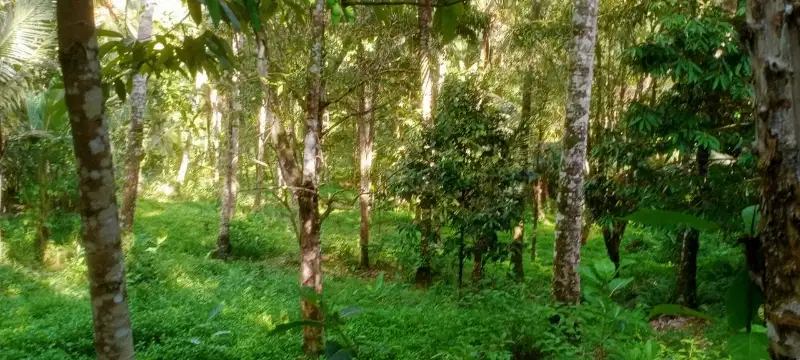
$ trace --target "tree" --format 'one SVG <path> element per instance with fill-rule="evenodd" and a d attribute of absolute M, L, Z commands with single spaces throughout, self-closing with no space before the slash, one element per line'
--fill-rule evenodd
<path fill-rule="evenodd" d="M 63 75 L 65 92 L 78 168 L 82 222 L 82 236 L 86 254 L 94 328 L 94 344 L 98 359 L 134 359 L 132 332 L 126 292 L 124 264 L 115 194 L 115 186 L 108 128 L 104 115 L 105 107 L 92 0 L 59 0 L 57 4 L 57 30 L 59 49 L 59 58 Z"/>
<path fill-rule="evenodd" d="M 256 65 L 258 74 L 260 81 L 263 99 L 258 116 L 257 167 L 256 168 L 256 191 L 254 201 L 254 209 L 260 209 L 262 201 L 263 186 L 265 178 L 265 168 L 269 170 L 266 160 L 267 140 L 267 133 L 272 121 L 275 121 L 271 108 L 271 92 L 268 81 L 269 71 L 269 61 L 266 37 L 263 32 L 256 32 Z"/>
<path fill-rule="evenodd" d="M 147 74 L 137 73 L 133 77 L 133 87 L 131 93 L 131 118 L 128 136 L 128 145 L 125 162 L 122 204 L 120 215 L 123 232 L 131 232 L 133 227 L 139 182 L 139 176 L 142 153 L 143 123 L 147 100 Z M 153 16 L 155 4 L 154 0 L 143 0 L 143 12 L 140 19 L 137 37 L 138 42 L 148 42 L 152 36 L 153 22 Z"/>
<path fill-rule="evenodd" d="M 800 278 L 800 269 L 796 265 L 800 259 L 800 225 L 794 215 L 800 207 L 800 196 L 796 191 L 800 183 L 800 149 L 796 140 L 799 133 L 797 104 L 800 100 L 797 84 L 799 79 L 792 69 L 800 68 L 800 59 L 796 55 L 800 46 L 797 41 L 798 29 L 791 5 L 781 1 L 759 0 L 749 0 L 748 5 L 748 26 L 750 30 L 752 72 L 755 80 L 756 122 L 758 165 L 761 181 L 759 240 L 764 256 L 764 269 L 755 268 L 751 264 L 751 271 L 757 273 L 762 281 L 765 298 L 764 316 L 767 322 L 769 341 L 769 352 L 772 359 L 800 359 L 800 312 L 794 305 L 800 301 L 800 289 L 795 285 Z"/>
<path fill-rule="evenodd" d="M 573 7 L 572 36 L 569 63 L 569 77 L 563 139 L 563 152 L 559 185 L 558 210 L 555 232 L 555 249 L 553 277 L 553 296 L 556 301 L 564 303 L 577 303 L 580 299 L 580 278 L 577 271 L 580 260 L 580 251 L 582 232 L 582 215 L 584 204 L 584 166 L 586 159 L 586 149 L 589 113 L 593 75 L 594 47 L 596 36 L 597 14 L 597 0 L 576 0 Z"/>
<path fill-rule="evenodd" d="M 359 199 L 361 216 L 360 241 L 359 243 L 361 252 L 360 264 L 364 269 L 369 268 L 369 232 L 371 197 L 371 175 L 373 156 L 374 126 L 374 100 L 377 84 L 361 84 L 359 103 L 359 115 L 357 127 L 357 131 L 360 177 L 359 185 L 360 191 Z M 362 54 L 365 50 L 361 49 Z"/>
<path fill-rule="evenodd" d="M 226 259 L 231 256 L 232 248 L 230 237 L 230 223 L 235 211 L 238 188 L 238 181 L 237 177 L 239 158 L 239 130 L 242 107 L 239 97 L 240 75 L 236 69 L 231 72 L 230 90 L 226 95 L 229 112 L 227 118 L 226 137 L 225 135 L 226 144 L 222 161 L 224 172 L 221 196 L 220 219 L 220 226 L 214 256 L 221 259 Z M 237 56 L 243 44 L 241 35 L 235 34 L 233 42 L 233 54 Z"/>

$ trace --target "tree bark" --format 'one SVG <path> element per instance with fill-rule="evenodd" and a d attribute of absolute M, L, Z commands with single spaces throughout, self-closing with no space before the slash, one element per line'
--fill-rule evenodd
<path fill-rule="evenodd" d="M 691 308 L 697 308 L 697 297 L 696 292 L 697 286 L 696 282 L 697 260 L 697 256 L 699 248 L 699 231 L 695 229 L 691 229 L 682 230 L 679 234 L 682 245 L 678 276 L 676 284 L 676 302 L 681 305 Z"/>
<path fill-rule="evenodd" d="M 220 138 L 222 131 L 222 113 L 220 109 L 220 95 L 218 89 L 212 86 L 209 91 L 209 101 L 211 116 L 211 135 L 213 139 L 214 153 L 210 154 L 214 161 L 213 165 L 215 170 L 214 178 L 215 182 L 219 180 L 221 167 L 223 163 L 224 156 L 224 152 L 221 146 Z"/>
<path fill-rule="evenodd" d="M 615 269 L 619 269 L 620 261 L 620 245 L 624 235 L 627 225 L 627 221 L 621 220 L 616 220 L 611 227 L 603 226 L 603 234 L 605 246 L 610 260 L 614 263 Z"/>
<path fill-rule="evenodd" d="M 320 219 L 318 199 L 319 165 L 321 131 L 324 93 L 323 82 L 323 72 L 325 61 L 324 39 L 325 33 L 325 0 L 316 0 L 311 12 L 312 24 L 312 40 L 308 72 L 308 91 L 306 101 L 306 114 L 302 174 L 302 180 L 296 195 L 298 202 L 301 231 L 300 237 L 301 259 L 301 287 L 313 289 L 318 295 L 323 292 L 320 233 Z M 303 332 L 304 343 L 303 348 L 306 355 L 316 357 L 322 352 L 323 327 L 305 326 Z M 302 321 L 323 321 L 323 314 L 317 303 L 308 299 L 301 299 Z"/>
<path fill-rule="evenodd" d="M 78 173 L 82 221 L 82 236 L 86 254 L 94 328 L 94 344 L 99 360 L 133 359 L 134 353 L 125 282 L 124 263 L 116 203 L 113 164 L 107 124 L 104 117 L 105 103 L 103 95 L 100 64 L 97 53 L 97 43 L 92 0 L 58 0 L 57 5 L 57 32 L 59 47 L 59 58 L 63 75 L 66 103 L 69 115 Z"/>
<path fill-rule="evenodd" d="M 765 298 L 764 316 L 767 324 L 771 359 L 800 359 L 800 288 L 796 285 L 800 279 L 800 225 L 797 219 L 800 212 L 800 160 L 800 148 L 797 140 L 800 134 L 800 78 L 796 72 L 800 67 L 800 32 L 798 28 L 796 10 L 789 2 L 773 0 L 749 0 L 748 5 L 748 25 L 752 32 L 751 65 L 755 81 L 756 125 L 756 140 L 761 186 L 759 236 L 764 255 L 765 267 L 762 275 Z"/>
<path fill-rule="evenodd" d="M 359 107 L 359 120 L 357 125 L 358 139 L 358 147 L 360 170 L 360 211 L 361 217 L 360 240 L 359 244 L 361 253 L 360 266 L 365 269 L 369 268 L 369 232 L 371 197 L 371 172 L 373 160 L 373 141 L 374 137 L 373 114 L 373 98 L 375 94 L 370 85 L 362 85 Z"/>
<path fill-rule="evenodd" d="M 47 194 L 48 190 L 48 162 L 44 157 L 46 156 L 43 151 L 40 155 L 37 174 L 37 180 L 39 187 L 39 213 L 37 223 L 37 234 L 35 246 L 36 261 L 40 264 L 43 264 L 46 252 L 47 245 L 49 238 L 49 229 L 47 225 L 47 220 L 49 213 L 49 198 Z"/>
<path fill-rule="evenodd" d="M 230 222 L 234 214 L 236 205 L 238 186 L 237 172 L 238 168 L 239 136 L 240 117 L 242 113 L 242 108 L 239 97 L 239 76 L 238 71 L 234 70 L 231 81 L 231 90 L 228 96 L 228 105 L 231 112 L 228 117 L 224 163 L 224 176 L 221 197 L 220 226 L 214 257 L 220 259 L 228 259 L 232 253 L 232 245 L 230 239 Z M 241 35 L 236 34 L 233 41 L 233 54 L 237 55 L 242 43 Z"/>
<path fill-rule="evenodd" d="M 433 111 L 435 99 L 434 94 L 436 85 L 434 81 L 435 72 L 438 72 L 438 63 L 434 58 L 434 49 L 431 36 L 433 23 L 432 18 L 433 11 L 432 0 L 421 0 L 421 4 L 418 8 L 419 32 L 420 43 L 421 85 L 421 103 L 420 105 L 422 126 L 433 126 Z"/>
<path fill-rule="evenodd" d="M 520 219 L 519 223 L 513 228 L 512 235 L 511 253 L 510 260 L 512 264 L 514 273 L 516 280 L 520 281 L 524 279 L 524 266 L 523 261 L 524 243 L 524 219 Z"/>
<path fill-rule="evenodd" d="M 263 186 L 266 174 L 265 169 L 266 164 L 267 130 L 270 121 L 274 121 L 271 112 L 271 95 L 268 82 L 269 70 L 269 60 L 267 54 L 267 49 L 266 38 L 262 32 L 256 32 L 257 55 L 256 62 L 263 98 L 258 117 L 258 129 L 259 133 L 257 145 L 256 187 L 258 189 L 255 194 L 253 210 L 261 209 Z"/>
<path fill-rule="evenodd" d="M 596 37 L 597 15 L 597 0 L 575 0 L 572 21 L 572 40 L 569 63 L 569 74 L 563 142 L 562 170 L 559 185 L 558 212 L 556 219 L 554 266 L 552 287 L 554 300 L 563 303 L 578 303 L 580 299 L 580 278 L 577 272 L 580 261 L 580 248 L 582 224 L 582 213 L 584 205 L 584 165 L 586 157 L 586 148 L 593 68 L 594 46 Z"/>
<path fill-rule="evenodd" d="M 133 227 L 139 182 L 140 168 L 142 156 L 143 124 L 146 109 L 147 81 L 147 74 L 138 73 L 133 76 L 133 84 L 130 98 L 131 106 L 131 122 L 128 137 L 128 145 L 125 162 L 122 206 L 120 215 L 123 232 L 131 232 Z M 143 0 L 143 12 L 139 24 L 137 38 L 138 43 L 149 41 L 152 35 L 152 26 L 155 0 Z"/>
<path fill-rule="evenodd" d="M 191 158 L 192 137 L 192 133 L 191 128 L 187 133 L 185 142 L 182 154 L 180 167 L 176 178 L 176 182 L 179 189 L 184 185 L 188 170 Z"/>

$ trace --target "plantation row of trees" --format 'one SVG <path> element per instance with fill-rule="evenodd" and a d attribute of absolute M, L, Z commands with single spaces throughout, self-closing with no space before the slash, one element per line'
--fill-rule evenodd
<path fill-rule="evenodd" d="M 144 189 L 165 196 L 220 199 L 218 237 L 210 256 L 222 260 L 236 259 L 237 241 L 231 226 L 237 210 L 261 211 L 271 201 L 283 208 L 298 240 L 304 353 L 312 357 L 324 353 L 323 261 L 322 245 L 324 221 L 336 210 L 360 204 L 359 266 L 367 270 L 379 261 L 370 239 L 372 210 L 380 203 L 413 212 L 414 220 L 398 229 L 414 243 L 403 251 L 417 285 L 430 285 L 456 259 L 460 297 L 465 264 L 472 263 L 472 280 L 480 281 L 487 263 L 509 261 L 513 279 L 525 279 L 524 258 L 536 259 L 536 231 L 548 205 L 556 212 L 551 295 L 556 303 L 578 306 L 582 300 L 581 249 L 594 225 L 601 231 L 608 256 L 618 270 L 626 265 L 621 243 L 629 226 L 673 227 L 677 266 L 673 303 L 697 310 L 697 271 L 701 232 L 721 232 L 743 244 L 748 277 L 742 298 L 747 336 L 760 304 L 751 301 L 751 292 L 762 294 L 771 359 L 800 359 L 797 252 L 800 231 L 795 216 L 800 172 L 794 67 L 799 66 L 797 26 L 792 3 L 752 0 L 745 6 L 733 1 L 662 0 L 649 2 L 592 0 L 515 2 L 493 1 L 295 1 L 217 0 L 173 2 L 142 0 L 131 9 L 112 2 L 19 0 L 0 3 L 0 213 L 28 212 L 35 223 L 34 263 L 45 264 L 49 245 L 56 212 L 80 212 L 80 235 L 89 277 L 96 352 L 100 359 L 133 359 L 134 349 L 125 275 L 126 241 L 136 233 L 137 199 Z M 0 236 L 0 258 L 14 257 Z M 742 231 L 739 215 L 743 208 L 748 229 Z M 525 234 L 526 221 L 532 222 L 533 234 Z"/>

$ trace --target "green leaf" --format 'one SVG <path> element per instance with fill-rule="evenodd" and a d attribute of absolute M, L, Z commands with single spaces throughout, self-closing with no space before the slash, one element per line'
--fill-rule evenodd
<path fill-rule="evenodd" d="M 261 31 L 262 28 L 258 3 L 258 0 L 244 0 L 245 6 L 247 10 L 248 14 L 250 18 L 251 25 L 256 32 Z"/>
<path fill-rule="evenodd" d="M 337 342 L 333 340 L 329 340 L 325 342 L 325 351 L 324 358 L 329 359 L 336 355 L 336 354 L 344 348 L 344 346 Z"/>
<path fill-rule="evenodd" d="M 737 275 L 728 290 L 725 302 L 726 304 L 726 314 L 729 326 L 734 330 L 739 330 L 748 326 L 758 315 L 758 309 L 763 303 L 763 298 L 759 290 L 752 282 L 749 276 L 747 269 L 743 269 Z"/>
<path fill-rule="evenodd" d="M 719 225 L 713 222 L 694 216 L 677 212 L 664 210 L 642 209 L 630 215 L 623 218 L 622 219 L 650 226 L 659 227 L 673 227 L 688 226 L 700 230 L 713 231 L 719 229 Z"/>
<path fill-rule="evenodd" d="M 337 352 L 331 357 L 328 358 L 328 360 L 348 360 L 353 359 L 353 356 L 350 350 L 346 349 L 342 349 Z"/>
<path fill-rule="evenodd" d="M 742 211 L 742 215 L 743 223 L 745 227 L 745 231 L 753 235 L 756 235 L 758 231 L 758 224 L 760 220 L 759 205 L 755 205 L 744 208 Z"/>
<path fill-rule="evenodd" d="M 278 2 L 275 0 L 266 0 L 261 2 L 261 13 L 263 18 L 262 21 L 266 21 L 272 18 L 272 17 L 276 12 L 278 8 Z"/>
<path fill-rule="evenodd" d="M 710 321 L 715 320 L 711 316 L 706 314 L 680 305 L 674 304 L 662 304 L 654 307 L 649 314 L 647 318 L 652 318 L 659 315 L 678 316 L 691 316 L 699 318 Z"/>
<path fill-rule="evenodd" d="M 355 23 L 356 19 L 356 17 L 354 7 L 350 6 L 344 8 L 344 14 L 347 21 L 351 23 Z"/>
<path fill-rule="evenodd" d="M 106 29 L 98 28 L 96 31 L 96 36 L 99 37 L 108 37 L 125 38 L 123 37 L 125 36 L 118 32 Z"/>
<path fill-rule="evenodd" d="M 731 336 L 728 340 L 728 349 L 732 360 L 766 360 L 770 358 L 767 350 L 768 348 L 768 339 L 766 333 L 763 331 L 754 331 L 749 333 L 744 332 Z"/>
<path fill-rule="evenodd" d="M 335 3 L 331 9 L 331 23 L 334 25 L 338 24 L 341 20 L 341 18 L 343 14 L 343 10 L 340 4 L 341 3 Z"/>
<path fill-rule="evenodd" d="M 189 13 L 193 20 L 197 24 L 202 24 L 202 12 L 199 0 L 187 0 L 187 5 Z"/>
<path fill-rule="evenodd" d="M 354 316 L 359 314 L 363 311 L 361 308 L 355 307 L 347 307 L 339 311 L 339 316 L 342 318 L 346 318 Z"/>
<path fill-rule="evenodd" d="M 610 281 L 608 286 L 611 291 L 612 294 L 619 290 L 624 288 L 633 281 L 633 278 L 616 278 Z"/>
<path fill-rule="evenodd" d="M 436 12 L 434 15 L 434 23 L 437 27 L 441 36 L 441 40 L 444 45 L 452 41 L 455 37 L 459 18 L 463 12 L 464 8 L 463 3 L 458 3 L 451 5 L 437 8 Z"/>
<path fill-rule="evenodd" d="M 224 0 L 218 0 L 221 7 L 234 30 L 238 32 L 241 31 L 241 25 L 238 19 L 228 5 Z"/>
<path fill-rule="evenodd" d="M 322 322 L 307 320 L 300 320 L 302 321 L 297 321 L 281 324 L 276 326 L 269 334 L 272 335 L 280 333 L 284 333 L 290 330 L 301 327 L 307 326 L 322 327 L 323 323 Z"/>
<path fill-rule="evenodd" d="M 122 102 L 126 101 L 126 96 L 127 94 L 125 85 L 122 81 L 121 79 L 117 78 L 114 81 L 114 89 L 117 95 Z"/>
<path fill-rule="evenodd" d="M 206 0 L 206 4 L 209 12 L 209 14 L 215 27 L 217 27 L 222 17 L 221 9 L 219 0 Z"/>

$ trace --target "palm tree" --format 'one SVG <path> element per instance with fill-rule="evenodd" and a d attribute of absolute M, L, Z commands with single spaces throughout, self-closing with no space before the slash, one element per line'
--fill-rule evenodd
<path fill-rule="evenodd" d="M 20 105 L 25 96 L 31 77 L 32 73 L 25 70 L 34 68 L 49 60 L 48 56 L 54 48 L 52 40 L 54 36 L 54 4 L 52 0 L 20 0 L 12 1 L 0 0 L 0 110 L 5 110 Z"/>

